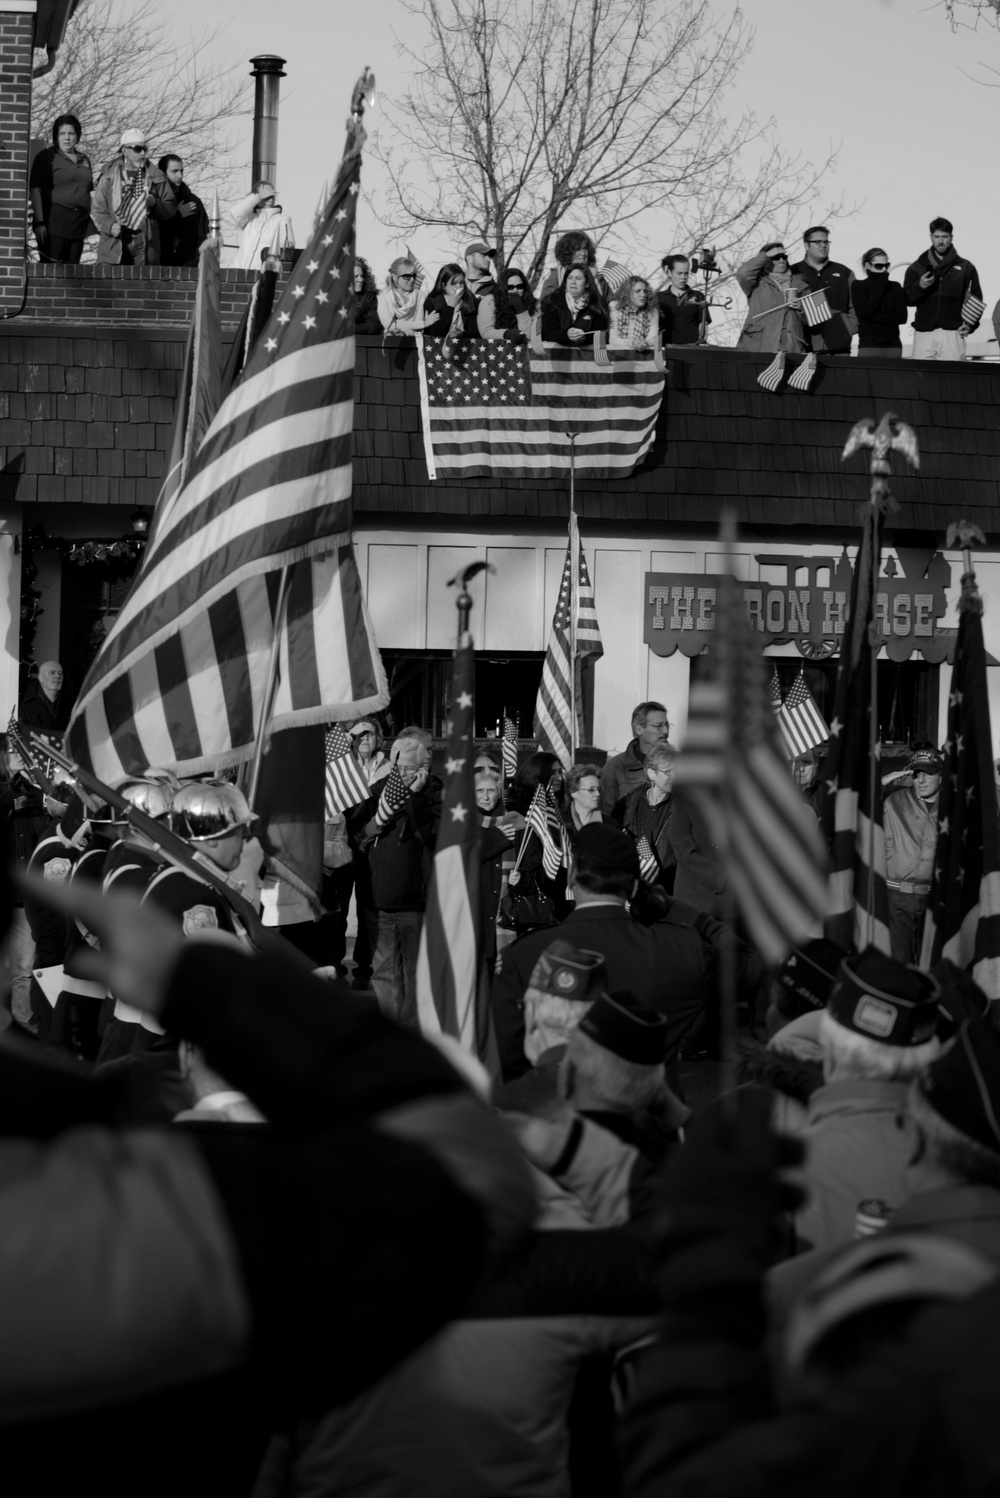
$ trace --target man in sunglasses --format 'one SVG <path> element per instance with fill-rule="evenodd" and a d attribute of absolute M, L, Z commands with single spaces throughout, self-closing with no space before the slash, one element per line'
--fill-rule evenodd
<path fill-rule="evenodd" d="M 811 350 L 817 353 L 850 354 L 852 337 L 858 332 L 858 324 L 851 298 L 851 288 L 855 278 L 848 266 L 830 260 L 830 230 L 824 226 L 812 226 L 804 232 L 805 258 L 791 266 L 793 273 L 803 280 L 809 292 L 823 292 L 832 314 L 827 320 L 813 327 L 806 318 L 806 332 Z"/>
<path fill-rule="evenodd" d="M 907 322 L 908 310 L 902 285 L 890 279 L 890 261 L 887 253 L 882 248 L 874 247 L 864 254 L 862 261 L 865 277 L 854 281 L 852 287 L 852 300 L 858 320 L 859 338 L 859 355 L 866 358 L 901 358 L 902 350 L 899 327 Z"/>
<path fill-rule="evenodd" d="M 159 222 L 172 218 L 177 213 L 177 204 L 166 176 L 150 161 L 145 132 L 132 127 L 122 134 L 120 152 L 103 168 L 92 198 L 91 215 L 100 235 L 97 259 L 99 264 L 143 265 L 160 263 Z"/>

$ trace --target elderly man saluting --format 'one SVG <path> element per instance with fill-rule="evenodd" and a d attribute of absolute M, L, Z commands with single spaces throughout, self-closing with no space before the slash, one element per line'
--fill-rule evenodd
<path fill-rule="evenodd" d="M 97 260 L 99 264 L 143 265 L 160 263 L 159 221 L 171 219 L 177 212 L 176 200 L 165 175 L 149 161 L 145 131 L 131 127 L 122 134 L 120 153 L 104 166 L 93 195 L 90 214 L 100 233 Z"/>

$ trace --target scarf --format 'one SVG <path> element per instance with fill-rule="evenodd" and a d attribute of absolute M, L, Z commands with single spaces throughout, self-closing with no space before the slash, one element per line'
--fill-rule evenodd
<path fill-rule="evenodd" d="M 589 295 L 586 291 L 579 297 L 575 297 L 566 289 L 565 296 L 567 305 L 575 319 L 589 304 Z"/>
<path fill-rule="evenodd" d="M 620 336 L 627 339 L 632 334 L 638 347 L 652 343 L 654 310 L 649 307 L 639 309 L 629 306 L 622 306 L 619 312 L 618 329 Z"/>

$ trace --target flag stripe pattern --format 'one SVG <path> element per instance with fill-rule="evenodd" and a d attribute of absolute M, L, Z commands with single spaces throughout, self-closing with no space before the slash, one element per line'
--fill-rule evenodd
<path fill-rule="evenodd" d="M 513 779 L 517 771 L 518 765 L 518 740 L 519 736 L 517 723 L 509 717 L 505 717 L 502 742 L 502 762 L 503 776 L 505 780 Z"/>
<path fill-rule="evenodd" d="M 871 943 L 887 954 L 891 953 L 886 885 L 886 860 L 879 778 L 876 773 L 874 808 L 871 791 L 870 708 L 872 661 L 869 632 L 873 617 L 872 575 L 880 555 L 880 515 L 869 505 L 865 515 L 862 538 L 854 568 L 848 626 L 842 640 L 834 703 L 834 716 L 829 726 L 830 746 L 823 769 L 829 793 L 824 810 L 824 830 L 832 853 L 826 936 L 844 947 L 862 950 Z"/>
<path fill-rule="evenodd" d="M 640 877 L 649 884 L 656 884 L 659 876 L 659 867 L 657 857 L 647 836 L 643 834 L 635 841 L 640 865 Z"/>
<path fill-rule="evenodd" d="M 406 803 L 409 792 L 402 778 L 398 765 L 394 764 L 384 781 L 375 818 L 376 824 L 380 832 L 387 830 L 392 824 Z"/>
<path fill-rule="evenodd" d="M 368 783 L 353 753 L 351 740 L 339 723 L 333 723 L 325 735 L 325 791 L 324 812 L 325 820 L 330 821 L 336 815 L 367 800 L 370 794 Z"/>
<path fill-rule="evenodd" d="M 776 392 L 784 377 L 786 358 L 784 351 L 778 351 L 771 362 L 760 374 L 757 379 L 758 385 L 772 393 Z"/>
<path fill-rule="evenodd" d="M 804 672 L 801 668 L 780 709 L 779 722 L 790 759 L 801 756 L 828 738 L 829 729 L 818 708 L 805 680 Z"/>
<path fill-rule="evenodd" d="M 926 967 L 944 957 L 969 972 L 992 1000 L 1000 999 L 1000 833 L 998 829 L 981 601 L 970 576 L 964 577 L 958 632 L 949 698 L 948 729 L 940 797 L 939 830 L 932 887 L 923 934 L 922 965 Z"/>
<path fill-rule="evenodd" d="M 556 754 L 565 769 L 571 766 L 574 746 L 582 737 L 582 707 L 580 685 L 580 665 L 586 657 L 601 658 L 603 646 L 586 559 L 580 540 L 575 514 L 571 513 L 569 541 L 535 708 L 535 736 L 543 750 Z M 575 672 L 577 721 L 574 734 L 571 672 Z M 576 627 L 571 631 L 571 614 L 574 590 L 576 595 Z M 576 564 L 577 588 L 571 587 Z"/>
<path fill-rule="evenodd" d="M 536 789 L 526 815 L 526 823 L 537 835 L 542 848 L 542 868 L 550 880 L 556 877 L 563 862 L 564 853 L 561 823 L 556 812 L 548 802 L 545 788 L 540 784 Z"/>
<path fill-rule="evenodd" d="M 823 290 L 812 293 L 807 293 L 801 297 L 799 305 L 806 323 L 811 327 L 817 327 L 831 318 L 832 312 L 827 298 Z"/>
<path fill-rule="evenodd" d="M 689 787 L 705 810 L 736 898 L 755 943 L 768 963 L 780 963 L 790 946 L 819 933 L 826 906 L 825 857 L 816 820 L 794 784 L 780 749 L 765 660 L 750 630 L 733 578 L 722 578 L 712 654 L 712 677 L 692 685 L 686 735 L 675 773 L 675 787 Z"/>
<path fill-rule="evenodd" d="M 417 963 L 417 1006 L 422 1031 L 447 1034 L 484 1063 L 491 1072 L 496 1070 L 496 1056 L 489 1016 L 487 983 L 481 956 L 479 817 L 474 788 L 474 662 L 471 636 L 465 634 L 455 657 L 441 824 L 435 852 Z"/>
<path fill-rule="evenodd" d="M 456 344 L 418 336 L 424 442 L 430 478 L 466 478 L 500 473 L 509 478 L 548 478 L 564 476 L 571 466 L 567 430 L 576 430 L 576 475 L 592 477 L 627 476 L 642 461 L 651 446 L 664 388 L 665 375 L 654 367 L 652 352 L 610 357 L 610 368 L 598 367 L 591 351 L 546 346 L 544 353 L 503 340 L 463 340 Z"/>
<path fill-rule="evenodd" d="M 389 697 L 366 609 L 350 538 L 354 350 L 351 289 L 360 157 L 346 156 L 327 213 L 251 352 L 239 381 L 223 400 L 189 461 L 184 486 L 160 497 L 147 549 L 129 596 L 88 675 L 68 729 L 69 747 L 79 761 L 107 779 L 168 762 L 187 772 L 238 762 L 252 753 L 273 636 L 277 572 L 292 566 L 289 615 L 280 638 L 281 682 L 273 727 L 288 727 L 375 710 Z"/>

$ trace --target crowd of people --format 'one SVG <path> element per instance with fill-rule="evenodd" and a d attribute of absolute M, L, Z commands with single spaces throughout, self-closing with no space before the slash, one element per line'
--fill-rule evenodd
<path fill-rule="evenodd" d="M 977 984 L 947 962 L 925 972 L 913 960 L 915 904 L 942 767 L 933 745 L 915 745 L 905 771 L 886 774 L 884 820 L 900 957 L 809 941 L 770 971 L 733 920 L 723 864 L 696 807 L 676 790 L 667 706 L 639 702 L 624 752 L 565 770 L 553 754 L 521 751 L 516 771 L 489 739 L 473 764 L 480 829 L 480 925 L 497 1053 L 494 1075 L 446 1038 L 421 1036 L 416 1004 L 417 954 L 443 800 L 429 732 L 411 723 L 387 738 L 380 714 L 341 724 L 367 797 L 342 811 L 328 770 L 322 918 L 308 932 L 259 928 L 261 853 L 247 801 L 229 780 L 152 771 L 117 788 L 142 822 L 63 778 L 48 786 L 17 752 L 21 734 L 58 731 L 66 713 L 58 662 L 45 662 L 10 727 L 0 807 L 18 887 L 1 887 L 15 1032 L 0 1039 L 0 1192 L 8 1194 L 0 1240 L 0 1323 L 4 1326 L 0 1450 L 46 1491 L 95 1466 L 108 1492 L 176 1492 L 195 1440 L 200 1482 L 217 1497 L 353 1492 L 396 1498 L 566 1498 L 791 1491 L 838 1495 L 852 1478 L 889 1496 L 991 1490 L 1000 1468 L 989 1430 L 1000 1305 L 1000 1042 Z M 718 1054 L 724 1006 L 738 1005 L 737 1091 L 687 1097 L 695 1057 Z M 823 745 L 793 763 L 804 796 L 821 812 Z M 186 1435 L 149 1463 L 165 1423 Z M 178 867 L 165 828 L 194 856 Z"/>

